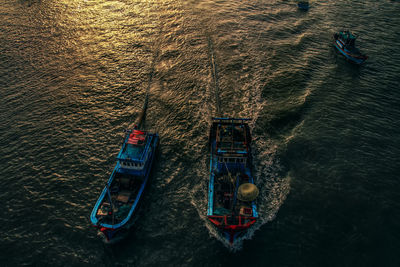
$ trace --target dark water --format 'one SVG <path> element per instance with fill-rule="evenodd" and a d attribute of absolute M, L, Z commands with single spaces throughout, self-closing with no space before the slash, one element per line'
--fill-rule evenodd
<path fill-rule="evenodd" d="M 36 266 L 181 266 L 400 266 L 400 184 L 399 180 L 400 140 L 400 3 L 396 1 L 314 1 L 309 12 L 300 12 L 293 1 L 183 1 L 161 0 L 147 1 L 20 0 L 0 2 L 0 199 L 0 254 L 1 266 L 31 265 Z M 211 116 L 220 115 L 250 117 L 254 139 L 255 174 L 261 193 L 258 202 L 261 219 L 256 228 L 233 252 L 227 249 L 205 219 L 208 170 L 207 134 Z M 113 167 L 124 130 L 141 110 L 147 86 L 151 89 L 146 127 L 161 135 L 161 154 L 156 165 L 140 219 L 126 241 L 113 247 L 105 246 L 90 225 L 89 214 Z M 331 35 L 340 28 L 349 28 L 359 35 L 358 46 L 370 56 L 365 66 L 354 66 L 334 52 Z M 214 60 L 217 72 L 212 72 Z"/>

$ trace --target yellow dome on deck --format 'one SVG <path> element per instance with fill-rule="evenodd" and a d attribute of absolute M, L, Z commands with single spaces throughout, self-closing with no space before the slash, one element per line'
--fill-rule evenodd
<path fill-rule="evenodd" d="M 238 189 L 237 198 L 241 201 L 248 202 L 252 201 L 256 199 L 259 193 L 259 191 L 258 189 L 254 184 L 250 183 L 243 183 L 245 184 L 240 185 Z"/>

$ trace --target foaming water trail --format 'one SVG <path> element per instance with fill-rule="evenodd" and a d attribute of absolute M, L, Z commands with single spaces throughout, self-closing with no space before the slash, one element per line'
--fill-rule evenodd
<path fill-rule="evenodd" d="M 253 152 L 254 156 L 254 169 L 255 167 L 254 175 L 256 180 L 256 184 L 260 189 L 260 194 L 258 202 L 258 206 L 260 218 L 254 230 L 258 229 L 264 224 L 274 219 L 276 214 L 286 198 L 286 197 L 290 190 L 290 181 L 289 177 L 283 173 L 285 173 L 277 155 L 278 145 L 274 144 L 272 140 L 265 140 L 261 137 L 256 136 L 254 139 L 254 148 Z"/>
<path fill-rule="evenodd" d="M 4 89 L 0 91 L 0 140 L 3 213 L 1 217 L 4 265 L 56 265 L 64 261 L 71 264 L 140 266 L 159 265 L 247 265 L 249 259 L 256 266 L 308 266 L 331 260 L 333 266 L 349 262 L 364 266 L 376 261 L 399 266 L 397 258 L 384 256 L 395 255 L 400 242 L 393 234 L 397 219 L 392 212 L 396 207 L 399 93 L 397 83 L 399 60 L 396 44 L 399 39 L 399 1 L 338 1 L 312 2 L 309 12 L 300 12 L 293 1 L 167 1 L 52 1 L 3 1 L 0 7 L 4 19 L 0 21 L 3 34 L 0 39 L 0 81 Z M 252 132 L 253 174 L 260 193 L 257 203 L 259 216 L 257 223 L 235 247 L 230 247 L 207 217 L 207 188 L 209 176 L 209 151 L 206 144 L 211 118 L 218 115 L 218 109 L 222 116 L 249 117 Z M 160 154 L 143 208 L 144 214 L 124 244 L 111 252 L 104 248 L 89 225 L 89 215 L 112 168 L 119 148 L 119 135 L 138 114 L 150 89 L 146 127 L 159 133 L 161 138 Z M 360 36 L 359 45 L 370 57 L 364 66 L 351 66 L 332 48 L 332 34 L 339 29 L 350 27 Z M 372 248 L 360 256 L 359 248 L 388 237 L 392 240 L 379 250 Z M 224 246 L 235 251 L 242 249 L 239 255 L 226 255 Z M 343 255 L 336 262 L 332 255 Z"/>
<path fill-rule="evenodd" d="M 201 182 L 194 185 L 190 193 L 191 199 L 191 203 L 196 209 L 199 216 L 203 221 L 210 234 L 230 250 L 235 251 L 242 249 L 243 241 L 251 239 L 259 228 L 274 219 L 280 207 L 284 202 L 290 190 L 290 179 L 288 175 L 282 177 L 282 168 L 277 155 L 278 146 L 274 145 L 272 141 L 266 141 L 259 137 L 255 137 L 253 141 L 254 167 L 254 172 L 255 182 L 260 191 L 260 194 L 257 200 L 257 209 L 260 217 L 254 226 L 232 246 L 224 237 L 209 221 L 206 215 L 207 205 L 207 190 L 209 178 L 209 164 L 207 164 L 209 158 L 208 154 L 204 156 L 200 163 L 196 167 L 196 176 Z"/>
<path fill-rule="evenodd" d="M 154 54 L 152 62 L 151 60 L 150 70 L 148 75 L 148 79 L 147 86 L 145 90 L 145 98 L 144 103 L 142 109 L 134 123 L 134 124 L 128 128 L 132 128 L 136 125 L 139 129 L 144 126 L 148 104 L 149 98 L 150 90 L 152 86 L 153 79 L 155 75 L 156 64 L 159 59 L 160 49 L 161 44 L 160 39 L 161 38 L 157 38 L 157 41 L 158 40 L 154 46 Z M 162 35 L 163 31 L 163 27 L 161 25 L 158 35 L 159 37 Z"/>

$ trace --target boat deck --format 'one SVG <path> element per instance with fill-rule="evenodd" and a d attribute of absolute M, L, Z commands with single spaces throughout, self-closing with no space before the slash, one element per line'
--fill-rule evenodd
<path fill-rule="evenodd" d="M 112 208 L 107 194 L 104 198 L 97 212 L 96 217 L 103 223 L 109 224 L 113 225 L 122 222 L 126 218 L 132 206 L 135 201 L 138 194 L 140 188 L 143 182 L 142 178 L 120 173 L 116 173 L 114 178 L 110 187 L 110 194 L 112 202 Z"/>
<path fill-rule="evenodd" d="M 215 177 L 214 184 L 214 190 L 215 190 L 213 203 L 214 203 L 213 211 L 214 211 L 213 215 L 218 215 L 222 216 L 227 215 L 231 215 L 252 216 L 252 210 L 251 203 L 241 201 L 235 196 L 235 192 L 237 192 L 237 187 L 244 183 L 248 183 L 250 178 L 246 175 L 238 173 L 238 175 L 234 177 L 227 175 L 222 175 Z"/>

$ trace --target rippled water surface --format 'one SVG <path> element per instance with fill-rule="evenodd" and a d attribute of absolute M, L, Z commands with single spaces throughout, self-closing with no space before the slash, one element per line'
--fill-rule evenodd
<path fill-rule="evenodd" d="M 399 84 L 400 62 L 400 3 L 396 1 L 313 1 L 308 12 L 299 11 L 294 1 L 189 1 L 155 0 L 151 1 L 59 0 L 19 0 L 0 2 L 0 198 L 2 205 L 0 213 L 0 266 L 59 266 L 181 266 L 399 266 L 400 231 L 399 222 L 400 99 Z M 258 203 L 261 218 L 252 232 L 233 250 L 228 249 L 206 219 L 208 164 L 207 135 L 211 116 L 250 117 L 253 135 L 254 173 L 261 192 Z M 140 112 L 148 87 L 150 92 L 146 129 L 158 132 L 161 138 L 160 156 L 153 173 L 140 218 L 127 239 L 114 246 L 105 246 L 90 225 L 89 215 L 114 165 L 124 131 Z M 350 29 L 359 35 L 358 46 L 370 57 L 364 66 L 354 66 L 335 52 L 331 36 L 341 28 Z"/>

